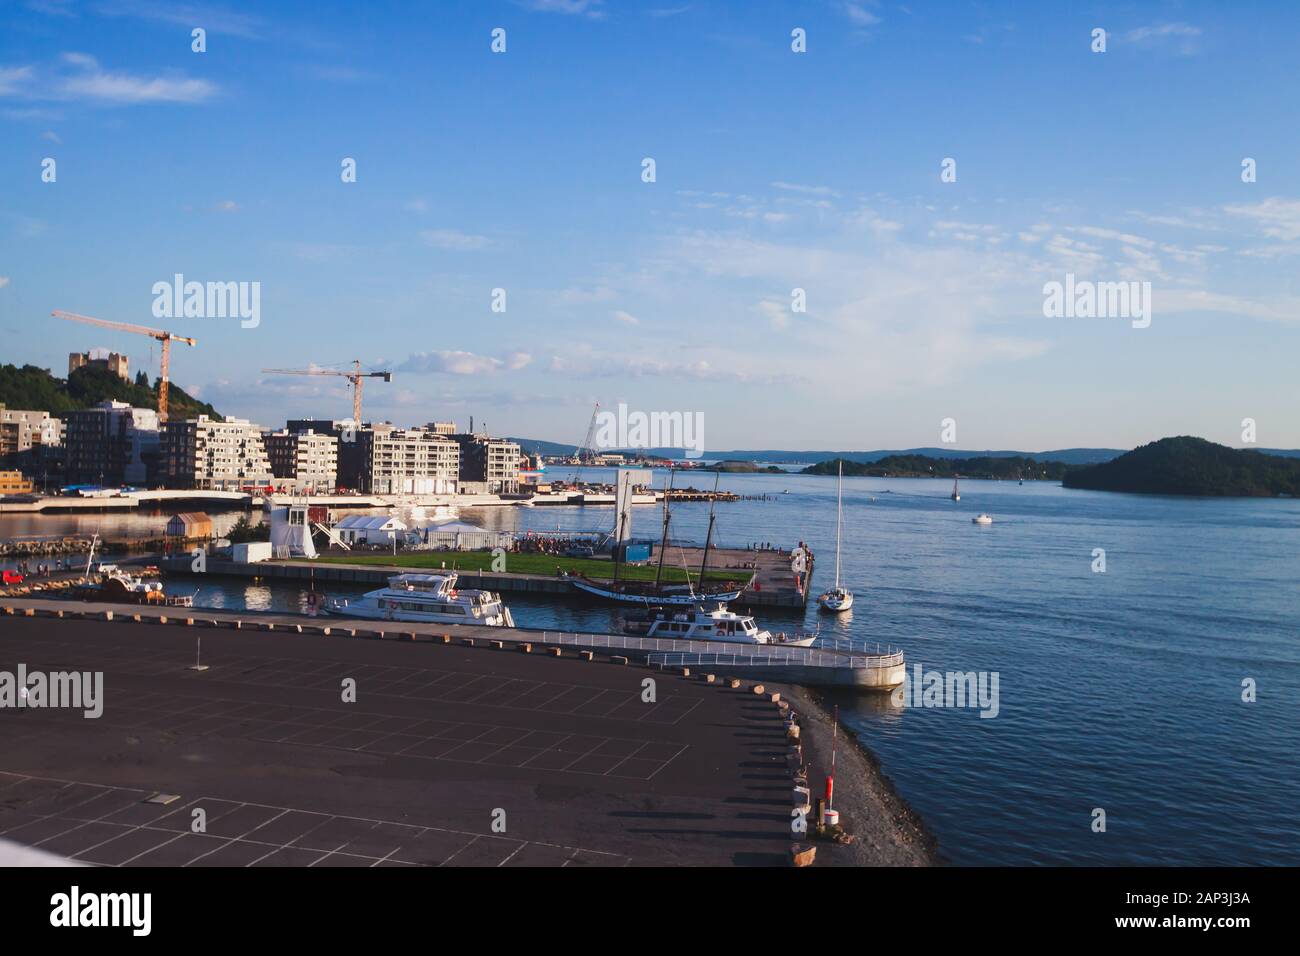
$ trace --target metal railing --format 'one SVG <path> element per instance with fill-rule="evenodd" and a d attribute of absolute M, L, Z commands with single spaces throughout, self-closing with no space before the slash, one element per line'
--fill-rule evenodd
<path fill-rule="evenodd" d="M 543 631 L 540 640 L 544 643 L 596 649 L 620 649 L 654 653 L 648 658 L 656 663 L 674 663 L 668 657 L 675 655 L 687 663 L 726 663 L 739 664 L 746 660 L 758 667 L 764 664 L 824 667 L 885 668 L 901 665 L 904 660 L 903 651 L 888 649 L 883 654 L 867 654 L 862 647 L 854 648 L 861 653 L 854 654 L 835 649 L 773 645 L 755 645 L 738 654 L 735 643 L 610 635 L 598 635 Z"/>
<path fill-rule="evenodd" d="M 779 656 L 765 656 L 734 654 L 654 653 L 647 655 L 647 663 L 668 666 L 737 666 L 774 667 L 787 666 L 845 668 L 859 670 L 887 669 L 904 664 L 902 653 L 888 657 L 846 657 L 826 655 L 811 649 L 795 649 L 786 649 L 787 654 Z"/>

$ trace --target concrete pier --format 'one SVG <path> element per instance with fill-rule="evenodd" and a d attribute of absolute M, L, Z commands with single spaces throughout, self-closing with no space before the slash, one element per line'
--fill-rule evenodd
<path fill-rule="evenodd" d="M 471 866 L 788 865 L 791 771 L 784 758 L 784 730 L 780 708 L 747 690 L 582 657 L 565 647 L 560 657 L 425 640 L 369 641 L 384 624 L 357 624 L 356 639 L 309 633 L 152 624 L 145 610 L 141 621 L 8 616 L 0 624 L 0 669 L 102 672 L 104 712 L 94 720 L 73 709 L 0 712 L 0 832 L 4 839 L 89 864 L 113 866 Z M 232 616 L 196 610 L 195 618 L 228 622 Z M 403 624 L 383 637 L 409 635 L 417 625 Z M 202 667 L 196 668 L 196 640 L 200 635 Z"/>
<path fill-rule="evenodd" d="M 802 684 L 806 686 L 853 688 L 871 691 L 888 691 L 902 683 L 905 672 L 904 652 L 891 648 L 869 648 L 844 642 L 828 642 L 823 646 L 808 648 L 655 638 L 621 635 L 465 625 L 443 625 L 239 611 L 219 611 L 203 608 L 183 609 L 185 617 L 177 616 L 178 609 L 76 601 L 9 599 L 0 604 L 0 616 L 31 614 L 42 616 L 77 613 L 97 617 L 128 614 L 140 622 L 183 624 L 187 618 L 199 619 L 217 627 L 292 630 L 299 633 L 335 634 L 418 642 L 443 641 L 448 634 L 473 644 L 513 649 L 524 643 L 561 650 L 561 654 L 587 652 L 607 658 L 615 656 L 660 670 L 679 673 L 684 669 L 722 671 L 746 678 Z"/>
<path fill-rule="evenodd" d="M 736 578 L 743 580 L 755 574 L 755 585 L 745 590 L 733 606 L 739 609 L 752 608 L 803 610 L 808 602 L 807 574 L 799 584 L 790 569 L 789 552 L 739 549 L 719 549 L 710 551 L 709 569 L 713 571 L 733 570 Z M 295 560 L 281 560 L 245 565 L 212 556 L 207 559 L 205 574 L 304 582 L 312 581 L 321 589 L 335 582 L 376 588 L 383 586 L 391 575 L 404 572 L 440 570 L 436 566 L 424 568 Z M 561 596 L 567 599 L 588 600 L 585 595 L 573 587 L 569 579 L 561 576 L 484 571 L 458 571 L 465 585 L 501 592 Z M 160 568 L 170 574 L 190 574 L 192 558 L 187 554 L 166 558 L 158 562 Z M 692 571 L 697 570 L 703 549 L 674 547 L 674 558 L 685 561 Z M 459 552 L 443 552 L 425 552 L 431 559 L 446 560 L 449 570 Z M 686 556 L 683 560 L 675 553 L 680 550 Z"/>

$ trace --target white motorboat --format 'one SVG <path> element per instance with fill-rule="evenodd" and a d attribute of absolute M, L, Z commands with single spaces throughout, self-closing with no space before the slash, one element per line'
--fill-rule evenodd
<path fill-rule="evenodd" d="M 971 519 L 973 524 L 982 525 L 989 525 L 993 523 L 991 516 L 983 513 Z"/>
<path fill-rule="evenodd" d="M 758 628 L 754 618 L 729 611 L 724 603 L 719 603 L 710 611 L 699 605 L 682 611 L 676 608 L 653 608 L 624 622 L 624 630 L 653 638 L 683 639 L 803 647 L 811 646 L 817 635 L 773 633 Z"/>
<path fill-rule="evenodd" d="M 387 587 L 369 592 L 355 600 L 333 598 L 326 601 L 321 612 L 334 616 L 419 623 L 461 624 L 514 627 L 513 619 L 498 594 L 485 590 L 455 588 L 457 574 L 450 572 L 431 574 L 402 573 L 389 578 Z"/>
<path fill-rule="evenodd" d="M 842 521 L 842 478 L 843 462 L 840 460 L 837 494 L 837 531 L 835 577 L 835 586 L 818 597 L 818 603 L 821 610 L 833 613 L 848 611 L 853 606 L 854 596 L 852 591 L 840 585 L 840 568 Z"/>

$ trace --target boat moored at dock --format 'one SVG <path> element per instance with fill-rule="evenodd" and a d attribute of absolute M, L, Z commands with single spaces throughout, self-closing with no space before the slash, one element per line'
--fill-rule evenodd
<path fill-rule="evenodd" d="M 353 601 L 343 598 L 329 598 L 320 609 L 322 613 L 335 616 L 364 619 L 447 624 L 465 624 L 506 627 L 514 627 L 511 614 L 494 591 L 473 589 L 456 589 L 457 574 L 453 573 L 423 574 L 404 573 L 389 577 L 387 587 L 372 591 Z"/>
<path fill-rule="evenodd" d="M 760 630 L 752 616 L 739 615 L 727 609 L 725 603 L 720 603 L 711 610 L 698 605 L 688 609 L 658 607 L 626 619 L 623 626 L 626 632 L 654 638 L 717 641 L 729 643 L 777 645 L 792 647 L 809 647 L 816 639 L 816 635 L 787 635 L 783 632 L 775 635 L 766 630 Z"/>

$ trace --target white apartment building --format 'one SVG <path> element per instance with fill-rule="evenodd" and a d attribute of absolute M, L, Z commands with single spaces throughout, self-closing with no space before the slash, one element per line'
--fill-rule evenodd
<path fill-rule="evenodd" d="M 295 432 L 287 429 L 264 436 L 268 456 L 276 486 L 288 486 L 293 492 L 332 493 L 336 489 L 338 470 L 338 438 L 330 434 L 320 434 L 310 430 Z"/>
<path fill-rule="evenodd" d="M 359 491 L 375 494 L 455 494 L 458 488 L 460 459 L 460 445 L 450 438 L 425 429 L 400 429 L 383 423 L 363 430 L 355 436 L 360 460 Z"/>
<path fill-rule="evenodd" d="M 194 419 L 166 422 L 162 429 L 162 471 L 168 488 L 233 491 L 249 487 L 263 487 L 274 484 L 274 477 L 260 427 L 244 419 L 231 418 L 220 422 L 201 415 Z"/>

